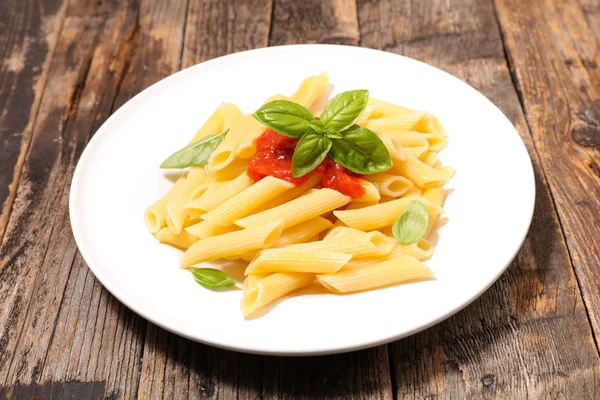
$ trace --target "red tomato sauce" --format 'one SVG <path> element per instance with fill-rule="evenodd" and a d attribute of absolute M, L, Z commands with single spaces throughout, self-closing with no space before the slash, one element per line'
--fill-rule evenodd
<path fill-rule="evenodd" d="M 249 161 L 247 173 L 255 183 L 266 176 L 273 176 L 293 183 L 297 186 L 304 184 L 311 176 L 319 176 L 321 187 L 334 189 L 352 198 L 358 198 L 364 196 L 365 190 L 361 183 L 362 176 L 351 171 L 336 163 L 327 156 L 319 166 L 309 173 L 299 178 L 293 178 L 291 170 L 293 152 L 298 140 L 281 135 L 268 128 L 256 141 L 257 152 Z"/>

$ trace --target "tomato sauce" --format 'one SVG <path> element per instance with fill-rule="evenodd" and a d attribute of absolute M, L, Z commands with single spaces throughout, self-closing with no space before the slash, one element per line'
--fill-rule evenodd
<path fill-rule="evenodd" d="M 336 163 L 328 156 L 314 170 L 299 178 L 293 178 L 291 170 L 292 158 L 298 139 L 291 138 L 278 134 L 268 128 L 256 141 L 257 152 L 249 161 L 247 174 L 255 183 L 266 176 L 273 176 L 293 183 L 297 186 L 304 184 L 311 176 L 320 176 L 320 186 L 333 189 L 353 198 L 358 198 L 364 196 L 365 190 L 361 183 L 362 176 L 351 171 Z"/>

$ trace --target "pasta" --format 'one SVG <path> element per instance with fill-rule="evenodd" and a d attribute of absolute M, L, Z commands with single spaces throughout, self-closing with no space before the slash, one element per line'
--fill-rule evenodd
<path fill-rule="evenodd" d="M 222 103 L 192 137 L 188 146 L 175 153 L 162 165 L 184 170 L 169 191 L 143 211 L 147 230 L 160 242 L 183 250 L 180 268 L 193 270 L 199 284 L 210 288 L 213 283 L 242 288 L 241 311 L 244 317 L 253 317 L 277 300 L 305 286 L 317 285 L 335 294 L 351 293 L 433 278 L 433 272 L 422 263 L 432 257 L 435 248 L 428 238 L 434 234 L 446 194 L 443 188 L 455 172 L 441 163 L 439 154 L 448 144 L 446 133 L 439 120 L 431 113 L 407 108 L 382 100 L 369 98 L 366 89 L 344 92 L 324 102 L 330 87 L 327 73 L 305 78 L 293 94 L 272 96 L 254 113 L 244 114 L 232 103 Z M 218 270 L 204 280 L 197 277 L 209 270 L 202 263 L 229 259 L 244 279 L 242 285 Z M 321 141 L 320 137 L 328 137 L 331 145 Z M 329 126 L 333 114 L 339 119 Z"/>

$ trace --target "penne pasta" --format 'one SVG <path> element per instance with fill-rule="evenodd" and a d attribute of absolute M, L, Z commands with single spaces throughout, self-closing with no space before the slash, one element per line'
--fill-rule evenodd
<path fill-rule="evenodd" d="M 245 229 L 240 230 L 202 239 L 190 246 L 183 256 L 180 263 L 182 268 L 188 268 L 202 262 L 239 255 L 251 251 L 271 247 L 279 237 L 283 229 L 283 225 L 282 221 L 276 221 L 263 226 Z"/>
<path fill-rule="evenodd" d="M 261 251 L 257 257 L 249 264 L 245 271 L 245 275 L 280 272 L 330 273 L 336 272 L 342 268 L 352 257 L 350 254 L 326 251 L 299 249 L 288 247 L 286 248 L 270 249 Z"/>
<path fill-rule="evenodd" d="M 325 93 L 328 83 L 328 77 L 327 73 L 322 73 L 322 74 L 306 78 L 301 84 L 297 91 L 290 97 L 290 100 L 303 106 L 310 109 L 317 99 Z"/>
<path fill-rule="evenodd" d="M 202 216 L 203 219 L 210 222 L 226 226 L 232 226 L 234 220 L 247 216 L 258 207 L 282 193 L 295 187 L 294 184 L 271 176 L 267 176 L 234 196 L 215 209 Z"/>
<path fill-rule="evenodd" d="M 438 167 L 439 163 L 438 154 L 437 152 L 428 152 L 423 155 L 420 158 L 424 163 L 433 168 Z"/>
<path fill-rule="evenodd" d="M 445 191 L 441 188 L 432 188 L 427 190 L 423 193 L 423 197 L 435 204 L 442 206 L 445 196 Z M 428 210 L 428 226 L 426 232 L 424 236 L 426 239 L 430 235 L 436 222 L 438 217 L 438 213 L 432 212 Z"/>
<path fill-rule="evenodd" d="M 258 207 L 254 212 L 257 213 L 273 208 L 286 203 L 299 197 L 312 193 L 311 190 L 313 188 L 317 185 L 319 181 L 319 177 L 313 176 L 308 179 L 305 183 L 292 189 L 286 191 L 272 199 L 268 201 L 264 204 Z"/>
<path fill-rule="evenodd" d="M 424 113 L 419 111 L 413 111 L 413 112 L 391 117 L 376 119 L 370 119 L 366 121 L 363 126 L 377 133 L 384 132 L 391 130 L 411 130 L 419 120 L 423 117 Z"/>
<path fill-rule="evenodd" d="M 235 221 L 236 225 L 246 228 L 251 227 L 260 226 L 283 218 L 284 229 L 285 229 L 323 214 L 336 209 L 350 202 L 351 198 L 342 194 L 335 190 L 324 188 L 311 193 L 271 209 L 263 211 L 257 214 L 251 215 L 242 219 Z"/>
<path fill-rule="evenodd" d="M 243 173 L 233 180 L 218 186 L 213 190 L 208 190 L 199 198 L 193 201 L 183 205 L 183 207 L 189 215 L 201 215 L 216 208 L 232 196 L 234 196 L 252 185 L 252 181 L 246 173 Z"/>
<path fill-rule="evenodd" d="M 370 105 L 374 105 L 375 109 L 371 112 L 370 117 L 372 119 L 386 118 L 399 116 L 401 115 L 410 114 L 416 112 L 414 110 L 396 105 L 391 103 L 376 99 L 370 97 L 368 104 Z"/>
<path fill-rule="evenodd" d="M 183 209 L 182 205 L 188 202 L 197 187 L 205 183 L 207 178 L 207 174 L 205 168 L 202 167 L 198 168 L 191 168 L 187 176 L 182 183 L 178 186 L 178 190 L 172 193 L 165 207 L 166 213 L 166 223 L 173 233 L 177 234 L 181 233 L 188 215 Z"/>
<path fill-rule="evenodd" d="M 415 131 L 406 130 L 388 129 L 383 129 L 377 134 L 380 136 L 384 136 L 392 137 L 400 143 L 403 148 L 420 147 L 429 147 L 429 143 L 426 137 L 422 133 Z"/>
<path fill-rule="evenodd" d="M 275 243 L 273 247 L 284 247 L 293 244 L 304 242 L 312 241 L 311 238 L 329 228 L 332 227 L 332 223 L 327 219 L 320 217 L 311 219 L 284 230 L 279 238 Z"/>
<path fill-rule="evenodd" d="M 407 160 L 395 163 L 390 171 L 395 174 L 407 177 L 418 186 L 425 189 L 435 187 L 440 187 L 449 181 L 453 175 L 453 171 L 440 168 L 432 168 L 417 158 L 407 154 Z"/>
<path fill-rule="evenodd" d="M 222 103 L 213 113 L 204 124 L 198 131 L 190 141 L 189 143 L 193 143 L 209 135 L 214 135 L 219 133 L 223 131 L 224 124 L 225 120 L 225 111 L 228 107 L 233 106 L 229 103 Z"/>
<path fill-rule="evenodd" d="M 314 282 L 315 274 L 297 273 L 285 273 L 281 272 L 273 274 L 261 279 L 255 279 L 251 280 L 243 292 L 241 304 L 241 311 L 244 317 L 249 316 L 265 306 L 295 290 L 305 287 Z"/>
<path fill-rule="evenodd" d="M 144 220 L 150 233 L 154 234 L 162 228 L 166 226 L 166 216 L 167 218 L 166 206 L 172 196 L 180 191 L 180 187 L 184 184 L 186 176 L 180 176 L 172 188 L 160 199 L 144 211 Z"/>
<path fill-rule="evenodd" d="M 331 274 L 321 274 L 317 275 L 317 280 L 326 288 L 335 293 L 348 293 L 368 290 L 403 283 L 429 279 L 433 278 L 433 272 L 414 257 L 406 256 L 398 256 L 398 257 L 380 262 L 374 265 L 363 268 L 357 268 L 347 269 Z"/>
<path fill-rule="evenodd" d="M 361 180 L 361 184 L 365 190 L 364 195 L 358 198 L 353 199 L 352 202 L 367 203 L 377 202 L 380 198 L 380 194 L 376 186 L 372 183 L 368 181 L 363 179 Z"/>
<path fill-rule="evenodd" d="M 321 241 L 291 245 L 286 247 L 300 250 L 321 251 L 326 251 L 344 253 L 352 255 L 353 259 L 358 258 L 377 256 L 386 254 L 392 251 L 395 246 L 395 242 L 380 232 L 363 232 L 345 227 L 336 227 Z M 339 229 L 348 230 L 339 233 Z"/>
<path fill-rule="evenodd" d="M 194 236 L 203 239 L 213 236 L 221 235 L 222 234 L 236 230 L 236 227 L 226 226 L 221 225 L 213 222 L 204 220 L 206 221 L 201 221 L 193 225 L 186 227 L 185 231 Z"/>
<path fill-rule="evenodd" d="M 392 225 L 398 217 L 406 208 L 411 202 L 417 200 L 422 202 L 427 209 L 439 213 L 443 213 L 443 209 L 439 205 L 435 204 L 424 198 L 416 197 L 410 197 L 402 198 L 360 209 L 354 210 L 342 210 L 334 211 L 334 215 L 345 223 L 348 227 L 368 231 Z"/>
<path fill-rule="evenodd" d="M 428 260 L 433 255 L 433 246 L 427 239 L 421 239 L 417 242 L 409 245 L 398 245 L 389 253 L 385 255 L 372 257 L 363 258 L 352 260 L 343 267 L 344 269 L 351 268 L 362 268 L 374 265 L 380 262 L 398 257 L 403 255 L 413 257 L 420 261 Z"/>
<path fill-rule="evenodd" d="M 165 227 L 159 230 L 156 234 L 156 238 L 162 243 L 168 244 L 175 247 L 182 249 L 187 249 L 194 243 L 199 240 L 199 238 L 183 230 L 180 234 L 174 234 L 170 229 Z"/>
<path fill-rule="evenodd" d="M 404 177 L 395 175 L 391 175 L 384 173 L 380 173 L 367 176 L 364 178 L 371 182 L 378 190 L 381 195 L 393 197 L 399 197 L 405 193 L 414 186 L 411 180 Z"/>

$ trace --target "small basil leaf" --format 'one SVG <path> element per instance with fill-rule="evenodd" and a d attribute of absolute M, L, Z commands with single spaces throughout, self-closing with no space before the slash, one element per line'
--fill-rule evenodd
<path fill-rule="evenodd" d="M 159 167 L 163 169 L 178 169 L 190 167 L 198 167 L 206 165 L 208 162 L 210 157 L 218 145 L 222 142 L 229 130 L 228 129 L 217 135 L 209 135 L 199 140 L 188 145 L 169 156 Z"/>
<path fill-rule="evenodd" d="M 328 138 L 312 131 L 310 131 L 301 138 L 297 144 L 292 159 L 292 176 L 296 178 L 300 177 L 315 169 L 324 159 L 327 155 L 332 145 L 332 141 Z"/>
<path fill-rule="evenodd" d="M 403 211 L 395 222 L 392 228 L 392 231 L 399 244 L 411 244 L 416 242 L 424 236 L 428 226 L 428 214 L 426 209 L 422 202 L 414 200 L 410 203 L 407 208 Z"/>
<path fill-rule="evenodd" d="M 321 113 L 320 118 L 326 128 L 331 128 L 337 131 L 342 131 L 353 125 L 357 121 L 367 105 L 369 95 L 367 90 L 355 90 L 341 93 L 330 100 Z"/>
<path fill-rule="evenodd" d="M 323 125 L 321 121 L 319 120 L 314 120 L 308 123 L 309 127 L 317 133 L 322 134 L 323 132 Z"/>
<path fill-rule="evenodd" d="M 391 158 L 387 149 L 379 137 L 371 131 L 365 128 L 358 126 L 354 126 L 342 132 L 343 139 L 333 141 L 330 155 L 333 160 L 351 171 L 361 174 L 372 174 L 390 169 L 392 166 Z"/>
<path fill-rule="evenodd" d="M 228 289 L 234 286 L 237 282 L 229 277 L 221 271 L 214 269 L 192 269 L 191 272 L 194 277 L 195 281 L 206 288 L 213 290 L 219 290 Z"/>
<path fill-rule="evenodd" d="M 300 138 L 310 129 L 309 122 L 314 121 L 314 117 L 310 111 L 299 104 L 284 100 L 275 100 L 264 105 L 252 116 L 258 121 L 272 130 L 282 135 L 294 138 Z"/>

